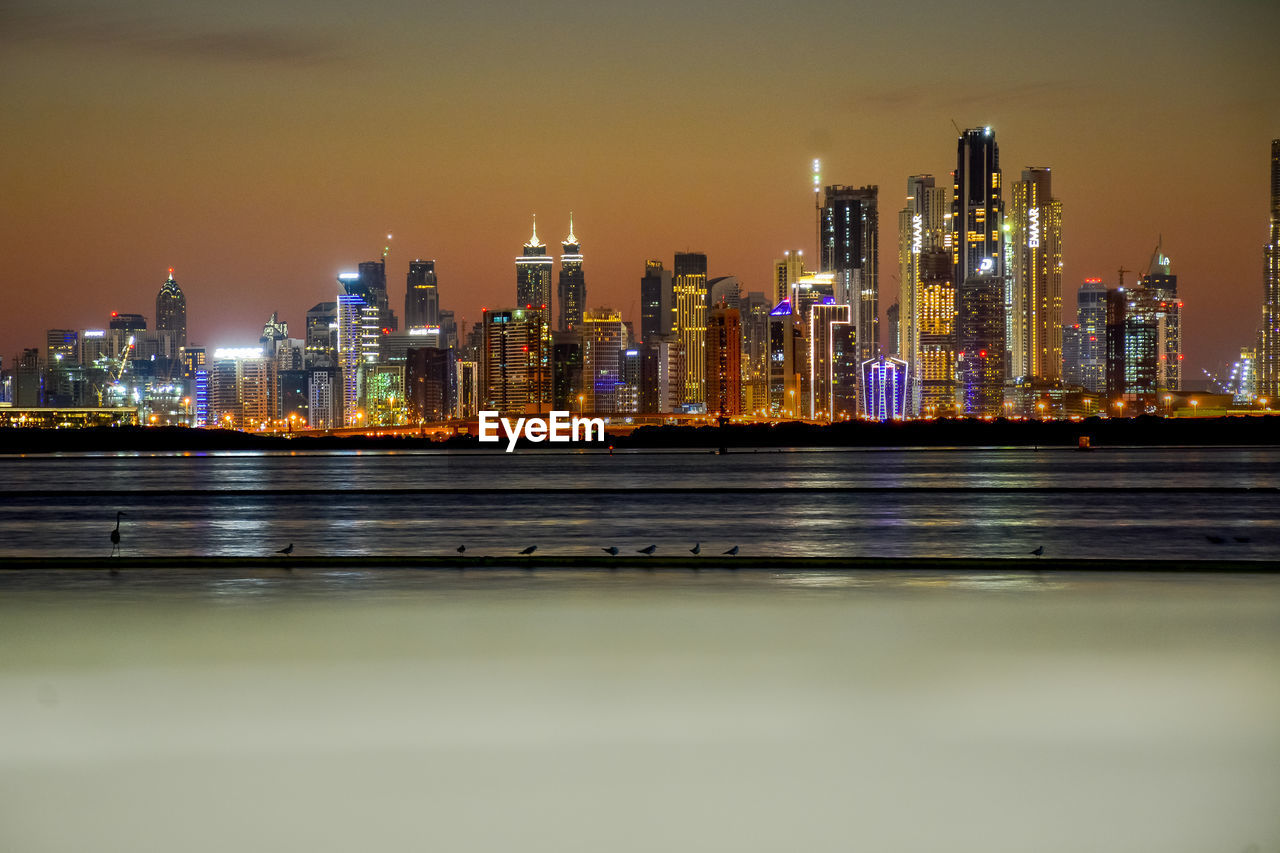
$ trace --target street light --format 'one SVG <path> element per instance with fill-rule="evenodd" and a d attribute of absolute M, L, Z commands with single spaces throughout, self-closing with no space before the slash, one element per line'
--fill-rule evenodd
<path fill-rule="evenodd" d="M 1197 411 L 1199 401 L 1194 398 L 1190 400 L 1190 403 L 1193 408 L 1193 412 Z"/>

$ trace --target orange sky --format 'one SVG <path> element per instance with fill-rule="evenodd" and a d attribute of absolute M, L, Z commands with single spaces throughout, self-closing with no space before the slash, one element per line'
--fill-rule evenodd
<path fill-rule="evenodd" d="M 571 208 L 584 254 L 589 306 L 612 305 L 635 319 L 643 260 L 690 248 L 708 253 L 711 275 L 736 274 L 748 289 L 765 289 L 772 260 L 784 249 L 815 244 L 809 162 L 822 157 L 825 182 L 881 186 L 881 309 L 896 299 L 896 220 L 908 174 L 953 169 L 956 123 L 995 129 L 1008 186 L 1025 165 L 1050 165 L 1064 210 L 1064 297 L 1069 313 L 1082 278 L 1099 276 L 1114 286 L 1117 267 L 1144 268 L 1160 233 L 1186 303 L 1183 326 L 1189 378 L 1251 345 L 1260 316 L 1262 247 L 1266 239 L 1269 141 L 1280 134 L 1280 6 L 1271 2 L 1038 4 L 677 2 L 422 3 L 379 0 L 361 5 L 293 0 L 191 6 L 133 0 L 105 4 L 71 1 L 7 4 L 0 16 L 0 191 L 0 247 L 6 299 L 0 311 L 0 352 L 7 368 L 21 347 L 42 345 L 44 328 L 101 327 L 112 309 L 153 315 L 155 294 L 171 266 L 187 296 L 191 340 L 211 346 L 252 342 L 273 310 L 300 335 L 305 310 L 336 294 L 335 273 L 380 255 L 387 231 L 395 234 L 388 272 L 393 304 L 399 314 L 409 259 L 436 258 L 443 306 L 468 319 L 514 300 L 514 262 L 536 211 L 540 237 L 558 250 Z"/>

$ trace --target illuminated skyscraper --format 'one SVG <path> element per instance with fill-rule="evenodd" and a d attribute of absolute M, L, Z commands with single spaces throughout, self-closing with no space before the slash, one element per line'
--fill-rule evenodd
<path fill-rule="evenodd" d="M 836 304 L 851 304 L 858 352 L 862 361 L 879 356 L 878 209 L 878 189 L 875 185 L 860 187 L 833 185 L 825 188 L 825 202 L 822 213 L 820 272 L 835 273 L 834 294 Z"/>
<path fill-rule="evenodd" d="M 619 410 L 617 395 L 618 387 L 621 383 L 621 355 L 626 342 L 626 334 L 619 312 L 606 308 L 599 308 L 585 313 L 581 320 L 582 340 L 582 393 L 584 397 L 583 411 L 599 413 L 612 413 Z"/>
<path fill-rule="evenodd" d="M 398 327 L 397 317 L 390 308 L 387 286 L 385 260 L 385 255 L 382 259 L 358 263 L 359 281 L 365 292 L 361 294 L 367 303 L 375 307 L 378 313 L 378 326 L 394 332 Z"/>
<path fill-rule="evenodd" d="M 535 309 L 518 308 L 484 313 L 484 350 L 481 368 L 480 405 L 482 409 L 518 414 L 546 412 L 549 406 L 551 390 L 550 338 L 542 311 Z"/>
<path fill-rule="evenodd" d="M 583 257 L 580 251 L 580 246 L 574 234 L 572 213 L 570 213 L 569 226 L 569 234 L 562 243 L 561 268 L 559 273 L 558 292 L 559 307 L 557 329 L 561 331 L 575 330 L 582 320 L 585 304 L 585 282 L 583 270 Z"/>
<path fill-rule="evenodd" d="M 996 416 L 1002 414 L 1003 400 L 1006 325 L 1005 320 L 1003 279 L 993 275 L 973 275 L 960 284 L 958 295 L 957 333 L 960 351 L 958 355 L 959 404 L 963 414 L 980 417 Z"/>
<path fill-rule="evenodd" d="M 1256 361 L 1256 387 L 1258 396 L 1274 401 L 1280 397 L 1280 139 L 1273 139 L 1271 145 L 1270 221 L 1268 242 L 1264 250 L 1264 268 L 1262 326 Z"/>
<path fill-rule="evenodd" d="M 799 315 L 793 312 L 791 302 L 783 300 L 770 312 L 768 353 L 769 361 L 768 393 L 769 397 L 768 412 L 772 416 L 796 418 L 800 417 L 802 398 L 801 374 L 805 358 L 805 341 Z"/>
<path fill-rule="evenodd" d="M 1075 375 L 1067 380 L 1094 392 L 1105 393 L 1107 389 L 1106 372 L 1107 290 L 1101 279 L 1093 278 L 1085 280 L 1077 292 L 1078 364 L 1074 366 Z"/>
<path fill-rule="evenodd" d="M 536 310 L 542 314 L 543 324 L 549 331 L 551 320 L 551 275 L 553 260 L 547 253 L 546 246 L 539 241 L 536 232 L 536 218 L 535 216 L 531 239 L 523 246 L 524 254 L 516 259 L 516 295 L 517 307 L 528 310 Z"/>
<path fill-rule="evenodd" d="M 1162 247 L 1158 246 L 1153 257 L 1149 273 L 1140 279 L 1139 285 L 1145 290 L 1156 329 L 1156 387 L 1158 393 L 1168 390 L 1182 390 L 1181 369 L 1182 355 L 1180 324 L 1182 302 L 1178 294 L 1177 276 L 1171 273 L 1171 259 L 1162 253 Z"/>
<path fill-rule="evenodd" d="M 1004 286 L 1006 276 L 1003 233 L 1004 204 L 1002 194 L 998 147 L 991 129 L 987 127 L 967 130 L 958 139 L 957 168 L 953 175 L 953 191 L 951 219 L 954 278 L 958 288 L 969 278 L 979 275 L 995 277 Z"/>
<path fill-rule="evenodd" d="M 706 306 L 707 256 L 701 253 L 676 253 L 673 267 L 673 286 L 675 301 L 675 325 L 673 331 L 683 345 L 684 359 L 684 374 L 681 378 L 681 405 L 695 406 L 706 402 Z"/>
<path fill-rule="evenodd" d="M 646 342 L 658 336 L 671 334 L 674 324 L 675 308 L 672 275 L 670 271 L 664 269 L 661 261 L 651 259 L 646 261 L 645 273 L 641 280 L 641 341 Z"/>
<path fill-rule="evenodd" d="M 1051 196 L 1050 168 L 1028 167 L 1022 171 L 1022 179 L 1014 184 L 1012 210 L 1008 220 L 1010 267 L 1008 344 L 1010 359 L 1010 376 L 1015 379 L 1034 379 L 1055 380 L 1061 378 L 1062 346 L 1061 339 L 1062 305 L 1061 282 L 1062 259 L 1061 244 L 1062 203 Z"/>
<path fill-rule="evenodd" d="M 908 402 L 908 413 L 918 415 L 927 406 L 936 411 L 939 401 L 934 399 L 924 403 L 922 394 L 939 392 L 938 381 L 944 378 L 948 381 L 945 393 L 950 396 L 950 379 L 954 369 L 953 359 L 944 365 L 938 364 L 939 353 L 945 352 L 950 359 L 954 356 L 955 287 L 951 280 L 950 247 L 952 237 L 950 228 L 952 192 L 946 187 L 936 187 L 933 175 L 914 175 L 907 180 L 907 203 L 899 214 L 900 333 L 898 351 L 913 378 L 911 398 Z M 931 355 L 927 365 L 923 359 L 922 327 L 929 325 Z M 937 278 L 938 263 L 936 253 L 946 252 L 945 282 Z M 950 335 L 950 340 L 939 340 L 938 334 Z"/>
<path fill-rule="evenodd" d="M 815 419 L 830 421 L 851 413 L 840 403 L 856 392 L 849 386 L 856 386 L 857 380 L 856 372 L 851 375 L 843 369 L 844 361 L 840 356 L 854 340 L 851 307 L 846 304 L 837 304 L 833 298 L 810 307 L 808 328 L 808 368 L 810 372 L 808 413 Z"/>
<path fill-rule="evenodd" d="M 711 309 L 708 319 L 705 374 L 707 379 L 707 412 L 726 417 L 733 417 L 741 414 L 741 380 L 742 372 L 741 359 L 742 349 L 740 313 L 739 309 L 721 304 Z"/>
<path fill-rule="evenodd" d="M 955 406 L 955 381 L 958 352 L 957 339 L 957 292 L 953 282 L 951 266 L 951 253 L 943 246 L 924 250 L 915 257 L 913 273 L 918 279 L 916 310 L 917 358 L 914 369 L 909 369 L 907 388 L 909 394 L 908 413 L 933 417 L 951 413 Z"/>
<path fill-rule="evenodd" d="M 808 273 L 804 266 L 803 252 L 799 250 L 789 250 L 784 252 L 784 258 L 774 260 L 772 305 L 776 305 L 781 302 L 792 298 L 791 288 L 794 284 Z"/>
<path fill-rule="evenodd" d="M 439 325 L 439 298 L 434 260 L 426 260 L 416 259 L 410 263 L 406 281 L 405 312 L 405 329 L 425 328 Z"/>
<path fill-rule="evenodd" d="M 178 350 L 187 345 L 187 324 L 185 296 L 173 277 L 173 270 L 170 268 L 168 280 L 161 286 L 156 299 L 156 330 L 162 333 L 168 332 L 169 352 L 163 353 L 163 357 L 172 359 L 177 358 Z M 166 340 L 163 334 L 160 339 Z"/>
<path fill-rule="evenodd" d="M 862 384 L 866 391 L 863 415 L 869 419 L 881 421 L 902 419 L 905 415 L 909 388 L 909 374 L 904 360 L 882 356 L 864 363 Z"/>

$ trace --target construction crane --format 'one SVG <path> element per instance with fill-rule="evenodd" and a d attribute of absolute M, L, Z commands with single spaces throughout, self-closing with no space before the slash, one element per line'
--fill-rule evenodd
<path fill-rule="evenodd" d="M 1133 271 L 1122 266 L 1118 271 L 1118 278 L 1119 276 L 1118 287 L 1123 290 L 1124 284 L 1124 275 L 1129 272 Z"/>

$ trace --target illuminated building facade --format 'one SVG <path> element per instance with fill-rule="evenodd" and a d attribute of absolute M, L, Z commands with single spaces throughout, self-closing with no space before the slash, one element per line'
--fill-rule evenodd
<path fill-rule="evenodd" d="M 958 292 L 957 334 L 958 338 L 958 405 L 963 414 L 976 417 L 992 417 L 1002 414 L 1005 373 L 1005 291 L 1003 277 L 992 275 L 975 275 L 965 280 Z"/>
<path fill-rule="evenodd" d="M 1259 396 L 1273 400 L 1280 398 L 1280 139 L 1273 139 L 1271 143 L 1270 198 L 1270 217 L 1268 241 L 1264 251 L 1264 264 L 1262 326 L 1256 360 L 1256 388 Z"/>
<path fill-rule="evenodd" d="M 773 289 L 771 305 L 776 305 L 781 302 L 792 298 L 792 286 L 802 277 L 809 273 L 804 266 L 803 251 L 797 250 L 786 250 L 782 259 L 775 259 L 773 267 Z"/>
<path fill-rule="evenodd" d="M 337 296 L 336 303 L 337 326 L 337 366 L 341 389 L 340 398 L 341 426 L 358 426 L 363 421 L 361 408 L 364 403 L 364 389 L 367 367 L 378 362 L 382 335 L 381 312 L 376 305 L 368 302 L 364 296 L 369 291 L 362 284 L 358 273 L 344 273 L 339 275 L 339 281 L 348 291 Z"/>
<path fill-rule="evenodd" d="M 899 336 L 897 352 L 908 364 L 915 381 L 911 383 L 913 391 L 908 403 L 909 414 L 918 415 L 927 406 L 937 407 L 938 400 L 924 401 L 923 397 L 930 386 L 924 375 L 927 369 L 940 376 L 936 351 L 928 365 L 922 359 L 921 327 L 927 323 L 931 328 L 946 327 L 952 337 L 940 348 L 954 356 L 954 282 L 941 283 L 933 273 L 938 267 L 937 254 L 945 253 L 947 275 L 950 279 L 951 208 L 952 192 L 948 187 L 936 187 L 933 175 L 924 174 L 908 177 L 906 206 L 899 212 Z M 944 367 L 948 381 L 954 370 L 953 360 Z M 941 300 L 948 296 L 951 304 L 945 305 Z M 938 316 L 938 311 L 945 311 L 947 316 Z"/>
<path fill-rule="evenodd" d="M 484 349 L 481 367 L 480 408 L 511 414 L 539 413 L 547 411 L 551 400 L 550 338 L 542 311 L 519 308 L 484 312 Z"/>
<path fill-rule="evenodd" d="M 933 417 L 951 413 L 955 407 L 955 380 L 957 351 L 957 294 L 952 278 L 950 251 L 941 246 L 924 250 L 915 257 L 912 274 L 918 277 L 917 296 L 915 308 L 916 336 L 916 359 L 914 364 L 907 358 L 911 380 L 908 384 L 908 414 Z"/>
<path fill-rule="evenodd" d="M 855 341 L 851 306 L 837 303 L 832 299 L 811 307 L 808 328 L 808 368 L 810 372 L 808 412 L 812 418 L 825 421 L 837 420 L 841 414 L 851 414 L 843 403 L 851 395 L 856 396 L 857 375 L 848 373 L 842 357 Z"/>
<path fill-rule="evenodd" d="M 639 409 L 640 413 L 655 414 L 673 412 L 678 404 L 682 387 L 679 379 L 684 373 L 684 356 L 682 343 L 673 335 L 651 337 L 639 346 L 640 370 Z"/>
<path fill-rule="evenodd" d="M 595 413 L 612 413 L 618 411 L 618 387 L 622 383 L 621 370 L 621 355 L 626 343 L 626 332 L 619 312 L 606 308 L 601 308 L 586 313 L 581 320 L 582 340 L 582 378 L 583 411 Z"/>
<path fill-rule="evenodd" d="M 1159 393 L 1167 390 L 1178 391 L 1182 387 L 1181 364 L 1183 359 L 1180 324 L 1182 301 L 1178 295 L 1177 276 L 1171 273 L 1171 262 L 1158 246 L 1152 265 L 1152 271 L 1140 279 L 1139 284 L 1146 292 L 1156 329 L 1156 386 Z"/>
<path fill-rule="evenodd" d="M 742 349 L 740 313 L 738 308 L 721 305 L 711 309 L 708 319 L 705 374 L 707 378 L 707 413 L 728 417 L 740 416 L 742 395 L 741 386 L 742 368 L 741 361 Z"/>
<path fill-rule="evenodd" d="M 156 297 L 156 330 L 169 333 L 167 337 L 169 352 L 161 353 L 162 358 L 177 359 L 179 349 L 187 345 L 187 316 L 185 296 L 175 280 L 171 268 L 167 281 L 163 283 Z"/>
<path fill-rule="evenodd" d="M 958 139 L 956 170 L 953 174 L 953 188 L 951 218 L 952 238 L 951 242 L 954 278 L 958 288 L 975 276 L 994 277 L 1004 286 L 1006 273 L 1003 234 L 1004 205 L 1002 193 L 998 146 L 990 127 L 966 130 Z"/>
<path fill-rule="evenodd" d="M 825 201 L 821 216 L 821 256 L 819 260 L 819 272 L 834 273 L 834 295 L 836 303 L 851 305 L 856 342 L 861 360 L 874 359 L 879 353 L 878 219 L 878 188 L 873 185 L 858 187 L 834 185 L 825 187 Z"/>
<path fill-rule="evenodd" d="M 276 416 L 277 372 L 274 358 L 264 353 L 260 347 L 221 348 L 215 351 L 210 365 L 208 397 L 209 401 L 208 422 L 210 426 L 249 430 L 269 428 Z"/>
<path fill-rule="evenodd" d="M 558 331 L 553 333 L 552 354 L 552 399 L 553 409 L 580 412 L 585 402 L 585 395 L 583 391 L 583 331 L 580 327 L 573 331 Z"/>
<path fill-rule="evenodd" d="M 578 241 L 574 234 L 572 213 L 570 213 L 569 226 L 569 234 L 562 243 L 561 265 L 558 283 L 558 320 L 556 328 L 561 331 L 574 330 L 581 323 L 585 306 L 585 281 L 583 269 L 583 258 Z"/>
<path fill-rule="evenodd" d="M 1160 369 L 1160 327 L 1155 302 L 1150 291 L 1140 284 L 1129 288 L 1118 288 L 1107 293 L 1107 393 L 1110 414 L 1138 414 L 1155 410 L 1158 404 Z"/>
<path fill-rule="evenodd" d="M 440 318 L 438 286 L 434 260 L 411 260 L 406 280 L 405 313 L 405 329 L 425 328 L 439 325 Z"/>
<path fill-rule="evenodd" d="M 675 321 L 673 332 L 680 340 L 684 354 L 684 374 L 681 378 L 680 404 L 684 406 L 697 406 L 706 402 L 706 339 L 707 257 L 701 253 L 676 253 L 673 267 L 673 285 L 675 309 Z"/>
<path fill-rule="evenodd" d="M 909 376 L 908 365 L 903 359 L 881 356 L 863 363 L 863 386 L 865 391 L 863 416 L 869 419 L 881 421 L 890 420 L 899 420 L 905 417 L 907 401 L 909 396 Z"/>
<path fill-rule="evenodd" d="M 1014 185 L 1007 246 L 1011 263 L 1009 271 L 1008 330 L 1009 372 L 1013 379 L 1060 380 L 1062 369 L 1062 295 L 1061 202 L 1051 196 L 1051 169 L 1044 167 L 1027 167 Z"/>
<path fill-rule="evenodd" d="M 800 372 L 805 361 L 806 345 L 799 315 L 793 312 L 791 302 L 783 300 L 769 314 L 769 414 L 780 417 L 799 418 L 801 414 L 802 390 Z"/>
<path fill-rule="evenodd" d="M 1093 278 L 1085 280 L 1077 292 L 1077 314 L 1078 360 L 1074 363 L 1064 355 L 1064 367 L 1069 367 L 1070 373 L 1065 380 L 1070 384 L 1077 384 L 1091 391 L 1101 393 L 1107 390 L 1106 371 L 1107 290 L 1101 279 Z"/>
<path fill-rule="evenodd" d="M 740 310 L 743 342 L 742 364 L 743 370 L 743 391 L 744 411 L 755 414 L 768 411 L 768 381 L 769 363 L 768 352 L 769 330 L 769 312 L 773 305 L 762 292 L 750 291 L 742 301 Z"/>
<path fill-rule="evenodd" d="M 517 307 L 526 310 L 538 311 L 542 315 L 543 325 L 549 332 L 551 320 L 551 275 L 553 260 L 547 253 L 547 248 L 537 237 L 535 216 L 531 239 L 523 246 L 523 254 L 516 259 L 516 297 Z"/>

